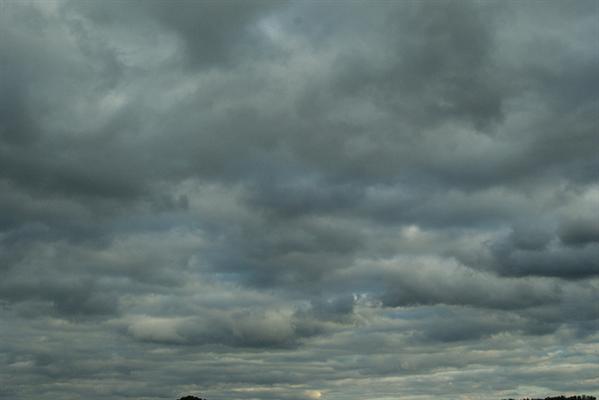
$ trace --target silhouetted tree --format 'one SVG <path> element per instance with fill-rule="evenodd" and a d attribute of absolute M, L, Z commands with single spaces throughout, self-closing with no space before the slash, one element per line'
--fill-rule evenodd
<path fill-rule="evenodd" d="M 563 396 L 547 397 L 543 399 L 537 398 L 527 398 L 521 400 L 597 400 L 596 397 L 592 396 L 584 395 L 579 395 L 567 397 L 562 395 Z M 514 399 L 502 399 L 505 400 L 516 400 Z"/>

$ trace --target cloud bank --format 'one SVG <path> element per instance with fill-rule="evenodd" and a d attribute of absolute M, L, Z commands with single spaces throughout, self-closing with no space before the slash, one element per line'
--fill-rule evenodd
<path fill-rule="evenodd" d="M 480 2 L 368 2 L 174 1 L 3 1 L 0 9 L 0 399 L 174 399 L 190 393 L 213 400 L 272 399 L 448 399 L 544 396 L 554 393 L 599 394 L 599 174 L 599 49 L 599 3 L 590 1 L 528 3 Z"/>

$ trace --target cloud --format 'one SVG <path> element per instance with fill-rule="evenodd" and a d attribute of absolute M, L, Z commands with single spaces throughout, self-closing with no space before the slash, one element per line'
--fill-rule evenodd
<path fill-rule="evenodd" d="M 168 344 L 223 344 L 232 346 L 253 347 L 272 347 L 293 345 L 296 339 L 294 330 L 289 315 L 273 312 L 263 313 L 241 311 L 226 315 L 211 315 L 212 313 L 202 317 L 192 318 L 171 318 L 137 317 L 129 324 L 128 331 L 134 338 L 144 341 Z"/>
<path fill-rule="evenodd" d="M 588 219 L 583 219 L 564 222 L 559 228 L 558 234 L 561 241 L 566 245 L 582 245 L 582 246 L 594 243 L 599 242 L 599 223 L 591 217 Z"/>
<path fill-rule="evenodd" d="M 570 224 L 569 231 L 563 226 L 559 229 L 559 234 L 553 233 L 552 237 L 545 237 L 541 242 L 534 243 L 524 242 L 513 234 L 504 239 L 500 239 L 492 245 L 491 252 L 494 258 L 494 269 L 501 274 L 516 276 L 536 275 L 545 276 L 555 276 L 573 279 L 579 279 L 596 275 L 599 271 L 599 265 L 596 261 L 599 249 L 592 239 L 592 231 L 575 231 Z M 591 242 L 584 246 L 579 246 L 579 242 Z M 575 234 L 583 234 L 577 238 Z M 555 239 L 550 243 L 549 238 Z M 584 235 L 591 235 L 590 239 Z M 586 229 L 583 224 L 582 229 Z"/>
<path fill-rule="evenodd" d="M 599 280 L 597 118 L 597 2 L 581 0 L 570 3 L 365 3 L 237 1 L 164 3 L 159 1 L 3 2 L 0 6 L 0 321 L 0 399 L 144 399 L 177 398 L 192 391 L 212 400 L 229 399 L 391 398 L 544 397 L 548 392 L 599 391 L 592 369 L 596 361 Z"/>
<path fill-rule="evenodd" d="M 525 280 L 513 280 L 502 278 L 498 278 L 493 275 L 471 270 L 460 265 L 441 263 L 437 260 L 406 261 L 398 260 L 397 266 L 386 267 L 398 272 L 388 272 L 386 282 L 388 288 L 383 297 L 383 304 L 389 306 L 401 306 L 423 304 L 447 304 L 504 309 L 525 308 L 559 301 L 559 287 L 549 282 Z"/>
<path fill-rule="evenodd" d="M 134 1 L 126 3 L 101 4 L 94 2 L 70 2 L 66 8 L 67 11 L 74 10 L 101 29 L 122 29 L 125 24 L 133 24 L 143 29 L 158 28 L 174 34 L 181 42 L 181 56 L 195 67 L 211 67 L 230 63 L 235 54 L 241 51 L 244 56 L 248 56 L 250 51 L 255 51 L 255 46 L 260 46 L 260 39 L 251 37 L 260 34 L 255 28 L 256 21 L 268 14 L 270 10 L 276 8 L 276 3 L 266 0 L 247 2 L 240 1 L 212 2 L 200 3 L 184 0 L 175 7 L 166 7 L 159 1 Z"/>

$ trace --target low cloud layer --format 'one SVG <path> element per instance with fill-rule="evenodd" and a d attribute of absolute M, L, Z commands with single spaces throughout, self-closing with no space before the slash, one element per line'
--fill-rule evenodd
<path fill-rule="evenodd" d="M 599 394 L 596 372 L 599 361 L 599 139 L 597 117 L 599 110 L 599 3 L 592 1 L 525 3 L 481 2 L 368 2 L 175 1 L 3 1 L 0 9 L 0 399 L 174 399 L 190 393 L 213 400 L 272 399 L 427 399 L 502 398 L 574 393 Z"/>

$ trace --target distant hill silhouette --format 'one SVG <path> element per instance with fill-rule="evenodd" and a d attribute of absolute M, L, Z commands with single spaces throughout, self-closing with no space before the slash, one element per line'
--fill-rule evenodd
<path fill-rule="evenodd" d="M 596 397 L 592 396 L 584 395 L 575 395 L 577 396 L 572 396 L 568 397 L 564 396 L 547 397 L 543 398 L 525 398 L 521 400 L 597 400 Z M 509 399 L 502 399 L 505 400 L 516 400 L 511 398 Z"/>
<path fill-rule="evenodd" d="M 593 396 L 583 395 L 577 395 L 568 397 L 564 396 L 560 396 L 540 398 L 524 398 L 520 400 L 597 400 L 597 398 Z M 179 399 L 180 400 L 208 400 L 193 396 L 186 396 Z M 501 399 L 504 400 L 516 400 L 512 398 L 507 399 Z"/>

